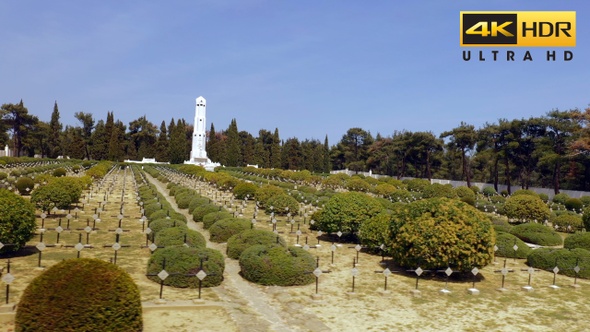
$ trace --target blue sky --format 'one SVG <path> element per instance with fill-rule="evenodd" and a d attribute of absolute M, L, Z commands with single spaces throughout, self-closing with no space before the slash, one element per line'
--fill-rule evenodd
<path fill-rule="evenodd" d="M 63 124 L 76 124 L 74 112 L 90 112 L 97 119 L 105 119 L 108 110 L 125 123 L 144 115 L 156 125 L 173 117 L 193 122 L 195 99 L 202 94 L 207 100 L 207 128 L 212 121 L 218 130 L 227 128 L 232 118 L 236 118 L 239 130 L 245 130 L 257 136 L 258 130 L 278 127 L 283 140 L 290 137 L 323 139 L 327 134 L 334 145 L 350 127 L 360 127 L 374 134 L 391 135 L 395 130 L 431 131 L 438 135 L 464 121 L 479 127 L 486 122 L 542 115 L 553 109 L 587 108 L 590 103 L 590 4 L 586 1 L 439 1 L 266 1 L 262 0 L 144 1 L 25 1 L 0 1 L 2 51 L 0 55 L 0 103 L 15 103 L 22 99 L 31 113 L 48 122 L 56 99 Z M 572 62 L 547 62 L 544 58 L 545 49 L 532 48 L 533 62 L 479 61 L 464 62 L 459 44 L 459 14 L 460 10 L 577 10 L 577 45 Z M 526 49 L 514 48 L 518 60 Z"/>

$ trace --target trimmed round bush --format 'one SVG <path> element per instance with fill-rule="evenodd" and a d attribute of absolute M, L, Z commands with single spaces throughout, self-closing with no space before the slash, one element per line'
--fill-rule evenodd
<path fill-rule="evenodd" d="M 531 221 L 535 220 L 540 221 L 546 221 L 550 216 L 550 211 L 546 204 L 537 196 L 527 195 L 518 195 L 516 196 L 511 196 L 506 201 L 502 213 L 508 217 L 521 221 Z"/>
<path fill-rule="evenodd" d="M 193 221 L 198 222 L 202 222 L 205 215 L 213 212 L 217 212 L 226 211 L 226 210 L 217 206 L 213 204 L 206 204 L 208 205 L 203 205 L 198 207 L 194 209 L 193 214 Z"/>
<path fill-rule="evenodd" d="M 543 193 L 539 193 L 538 195 L 541 200 L 546 203 L 549 201 L 549 196 L 547 194 Z"/>
<path fill-rule="evenodd" d="M 564 243 L 564 248 L 569 249 L 574 249 L 579 248 L 583 249 L 590 250 L 590 232 L 579 232 L 574 234 L 573 234 L 565 238 Z"/>
<path fill-rule="evenodd" d="M 0 189 L 0 242 L 7 244 L 14 244 L 14 246 L 4 246 L 0 252 L 16 251 L 26 244 L 26 242 L 33 238 L 36 227 L 35 214 L 35 208 L 30 202 L 15 194 L 5 189 Z"/>
<path fill-rule="evenodd" d="M 423 188 L 422 193 L 422 197 L 425 198 L 443 197 L 450 198 L 457 198 L 457 193 L 451 185 L 444 185 L 437 183 L 435 183 L 430 185 Z"/>
<path fill-rule="evenodd" d="M 190 214 L 192 215 L 192 214 L 196 208 L 202 205 L 210 204 L 209 203 L 209 199 L 204 197 L 198 196 L 197 197 L 193 197 L 190 202 L 189 205 L 188 209 Z"/>
<path fill-rule="evenodd" d="M 159 232 L 165 229 L 176 227 L 178 228 L 187 229 L 187 225 L 183 222 L 178 220 L 168 219 L 160 219 L 149 222 L 149 228 L 151 229 L 151 233 L 148 236 L 152 242 Z"/>
<path fill-rule="evenodd" d="M 52 173 L 52 176 L 56 177 L 60 177 L 65 176 L 67 172 L 66 171 L 65 169 L 60 167 L 60 168 L 55 169 Z"/>
<path fill-rule="evenodd" d="M 503 232 L 498 232 L 496 238 L 496 245 L 498 249 L 495 254 L 499 257 L 516 258 L 525 258 L 531 253 L 532 249 L 528 246 L 521 240 L 515 236 L 509 233 Z M 514 251 L 514 244 L 518 247 L 517 251 Z"/>
<path fill-rule="evenodd" d="M 309 284 L 315 282 L 315 276 L 311 273 L 316 267 L 316 261 L 310 253 L 301 248 L 293 247 L 270 247 L 263 245 L 255 245 L 246 249 L 241 255 L 239 260 L 242 276 L 249 281 L 263 285 L 292 286 Z"/>
<path fill-rule="evenodd" d="M 490 202 L 491 202 L 495 204 L 504 204 L 506 202 L 506 198 L 503 196 L 499 195 L 495 195 L 490 197 Z"/>
<path fill-rule="evenodd" d="M 510 233 L 514 235 L 524 241 L 530 243 L 537 244 L 543 246 L 556 246 L 561 245 L 563 241 L 560 235 L 555 231 L 551 228 L 538 223 L 527 223 L 523 224 L 517 225 L 511 228 Z"/>
<path fill-rule="evenodd" d="M 488 187 L 483 188 L 482 193 L 486 196 L 492 196 L 497 195 L 497 194 L 496 190 L 492 187 L 488 186 Z"/>
<path fill-rule="evenodd" d="M 532 252 L 527 258 L 527 264 L 532 267 L 548 271 L 552 271 L 556 265 L 559 269 L 559 273 L 567 276 L 574 277 L 576 272 L 573 269 L 577 263 L 581 269 L 578 275 L 578 277 L 589 279 L 590 277 L 590 251 L 583 249 L 562 249 L 541 248 L 532 251 Z"/>
<path fill-rule="evenodd" d="M 476 194 L 472 188 L 476 188 L 478 191 L 478 188 L 473 186 L 470 188 L 465 186 L 461 186 L 454 189 L 457 196 L 460 200 L 471 205 L 475 205 L 476 195 Z"/>
<path fill-rule="evenodd" d="M 143 327 L 141 298 L 138 288 L 127 272 L 115 265 L 96 259 L 81 258 L 64 260 L 50 267 L 32 281 L 24 291 L 17 307 L 15 323 L 17 331 L 142 331 Z"/>
<path fill-rule="evenodd" d="M 179 246 L 186 245 L 190 247 L 199 247 L 206 248 L 206 239 L 202 234 L 195 230 L 179 227 L 170 227 L 172 228 L 167 228 L 160 231 L 156 234 L 154 242 L 159 246 L 168 247 L 175 246 Z"/>
<path fill-rule="evenodd" d="M 169 217 L 169 210 L 157 210 L 149 215 L 149 217 L 151 220 L 164 219 L 167 217 Z"/>
<path fill-rule="evenodd" d="M 179 209 L 188 209 L 190 203 L 193 197 L 186 194 L 182 195 L 180 195 L 176 197 L 176 202 Z"/>
<path fill-rule="evenodd" d="M 217 221 L 222 219 L 233 218 L 233 214 L 227 211 L 220 211 L 222 212 L 216 211 L 218 212 L 212 212 L 207 214 L 202 218 L 203 220 L 203 228 L 208 229 Z"/>
<path fill-rule="evenodd" d="M 584 207 L 586 207 L 590 206 L 590 196 L 582 196 L 580 199 L 580 200 L 583 204 Z"/>
<path fill-rule="evenodd" d="M 340 231 L 344 233 L 357 233 L 361 224 L 365 221 L 381 212 L 383 209 L 380 203 L 375 199 L 365 194 L 356 192 L 347 192 L 333 195 L 325 205 L 324 208 L 314 215 L 315 222 L 314 227 L 325 232 L 336 233 Z"/>
<path fill-rule="evenodd" d="M 203 269 L 207 274 L 202 283 L 202 287 L 214 287 L 220 285 L 223 280 L 223 273 L 225 268 L 224 257 L 222 253 L 214 249 L 199 247 L 192 247 L 178 246 L 159 249 L 154 252 L 150 257 L 147 270 L 148 274 L 153 274 L 153 276 L 148 276 L 149 279 L 159 284 L 161 280 L 156 274 L 162 270 L 164 258 L 166 262 L 165 269 L 170 274 L 178 273 L 181 275 L 170 275 L 164 281 L 164 285 L 180 288 L 198 288 L 199 284 L 199 279 L 194 275 L 200 271 L 201 261 L 201 257 L 203 260 Z M 191 276 L 185 276 L 188 274 L 194 274 Z"/>
<path fill-rule="evenodd" d="M 418 193 L 413 193 L 407 190 L 402 189 L 398 189 L 389 194 L 389 198 L 394 201 L 401 202 L 405 203 L 413 201 L 416 199 L 416 196 L 419 196 Z"/>
<path fill-rule="evenodd" d="M 227 242 L 227 257 L 234 259 L 239 259 L 242 252 L 253 245 L 278 246 L 287 247 L 287 244 L 285 240 L 271 231 L 260 229 L 248 229 L 230 237 Z"/>
<path fill-rule="evenodd" d="M 0 181 L 1 181 L 5 180 L 8 176 L 8 174 L 4 172 L 0 172 Z"/>
<path fill-rule="evenodd" d="M 232 236 L 246 230 L 251 228 L 251 222 L 245 219 L 229 218 L 219 220 L 212 225 L 209 229 L 210 235 L 210 240 L 214 242 L 220 243 L 225 242 Z"/>
<path fill-rule="evenodd" d="M 15 185 L 17 189 L 21 195 L 30 195 L 34 188 L 35 183 L 34 182 L 31 178 L 25 177 L 21 177 L 16 181 Z"/>
<path fill-rule="evenodd" d="M 583 207 L 583 204 L 581 200 L 577 198 L 570 198 L 566 200 L 564 205 L 565 205 L 566 208 L 571 211 L 578 212 L 582 211 Z"/>
<path fill-rule="evenodd" d="M 430 181 L 425 179 L 421 179 L 415 178 L 416 179 L 405 180 L 402 182 L 406 184 L 406 189 L 409 191 L 417 191 L 421 192 L 425 189 L 424 188 L 430 185 Z"/>
<path fill-rule="evenodd" d="M 399 210 L 393 213 L 391 218 L 392 254 L 395 261 L 402 266 L 413 268 L 420 267 L 429 269 L 445 267 L 450 265 L 459 269 L 468 269 L 486 266 L 493 258 L 495 238 L 495 233 L 491 223 L 484 213 L 461 201 L 445 198 L 432 198 L 409 203 Z"/>
<path fill-rule="evenodd" d="M 570 196 L 564 193 L 559 193 L 554 196 L 552 200 L 555 203 L 565 205 L 566 201 L 570 198 Z"/>
<path fill-rule="evenodd" d="M 368 192 L 371 188 L 371 185 L 364 180 L 358 177 L 352 177 L 346 181 L 345 188 L 352 191 Z"/>
<path fill-rule="evenodd" d="M 163 210 L 162 205 L 160 202 L 154 202 L 156 203 L 144 204 L 144 214 L 149 217 L 155 212 L 159 210 Z"/>
<path fill-rule="evenodd" d="M 280 194 L 267 199 L 265 209 L 267 213 L 273 212 L 277 215 L 286 215 L 289 213 L 296 214 L 299 210 L 299 204 L 296 199 L 289 195 L 285 194 Z"/>
<path fill-rule="evenodd" d="M 551 222 L 556 230 L 561 232 L 572 233 L 582 230 L 584 228 L 582 218 L 578 215 L 569 211 L 568 213 L 564 213 L 552 218 L 551 217 Z"/>
<path fill-rule="evenodd" d="M 285 194 L 285 191 L 279 187 L 272 185 L 265 185 L 259 188 L 258 188 L 255 194 L 255 197 L 258 203 L 261 207 L 265 207 L 267 204 L 266 205 L 267 200 L 274 196 L 278 195 Z"/>
<path fill-rule="evenodd" d="M 492 224 L 494 229 L 497 233 L 502 232 L 509 232 L 510 230 L 513 226 L 506 220 L 501 217 L 496 215 L 492 215 L 491 218 Z"/>
<path fill-rule="evenodd" d="M 582 221 L 583 219 L 583 225 L 586 230 L 586 231 L 590 231 L 590 207 L 588 207 L 583 210 Z"/>
<path fill-rule="evenodd" d="M 258 191 L 258 186 L 252 183 L 248 182 L 241 182 L 235 186 L 232 191 L 236 198 L 239 199 L 243 199 L 247 197 L 252 200 L 256 194 L 257 189 Z"/>

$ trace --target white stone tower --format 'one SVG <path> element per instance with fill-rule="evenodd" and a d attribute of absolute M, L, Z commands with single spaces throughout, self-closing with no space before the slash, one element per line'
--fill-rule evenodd
<path fill-rule="evenodd" d="M 196 99 L 196 103 L 194 123 L 194 128 L 192 142 L 192 148 L 190 156 L 190 161 L 196 163 L 203 164 L 212 162 L 207 158 L 206 147 L 206 100 L 201 96 Z"/>
<path fill-rule="evenodd" d="M 187 164 L 194 164 L 202 166 L 209 171 L 213 171 L 216 166 L 222 166 L 218 163 L 212 163 L 210 159 L 207 157 L 206 146 L 206 100 L 201 96 L 196 99 L 196 103 L 193 134 L 192 141 L 192 147 L 190 155 L 190 160 L 184 162 Z"/>

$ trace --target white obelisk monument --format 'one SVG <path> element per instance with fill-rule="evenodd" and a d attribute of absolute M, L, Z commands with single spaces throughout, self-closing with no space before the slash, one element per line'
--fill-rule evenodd
<path fill-rule="evenodd" d="M 206 100 L 201 96 L 196 99 L 196 103 L 193 134 L 192 141 L 192 147 L 189 161 L 185 161 L 186 164 L 194 164 L 202 166 L 209 171 L 213 171 L 216 166 L 220 166 L 220 163 L 212 163 L 210 159 L 207 157 L 206 148 Z"/>

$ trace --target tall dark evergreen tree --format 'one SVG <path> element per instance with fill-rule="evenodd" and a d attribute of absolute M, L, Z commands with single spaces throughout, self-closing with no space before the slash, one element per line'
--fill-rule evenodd
<path fill-rule="evenodd" d="M 246 131 L 240 131 L 239 133 L 240 143 L 242 155 L 241 160 L 244 165 L 249 164 L 255 164 L 255 148 L 256 140 L 251 134 Z"/>
<path fill-rule="evenodd" d="M 281 141 L 279 137 L 279 131 L 276 127 L 273 135 L 272 138 L 272 143 L 270 151 L 270 167 L 273 168 L 280 168 L 282 159 L 281 154 Z"/>
<path fill-rule="evenodd" d="M 156 144 L 155 158 L 159 162 L 169 162 L 169 140 L 165 121 L 161 121 L 160 130 Z"/>
<path fill-rule="evenodd" d="M 169 151 L 170 163 L 175 164 L 179 164 L 183 163 L 186 159 L 186 140 L 185 129 L 182 121 L 179 119 L 176 124 L 170 126 L 172 130 L 170 142 L 169 147 Z"/>
<path fill-rule="evenodd" d="M 0 110 L 0 122 L 12 132 L 13 146 L 15 150 L 15 154 L 17 157 L 21 155 L 21 151 L 23 148 L 23 140 L 28 133 L 31 132 L 31 128 L 38 122 L 38 117 L 28 114 L 28 110 L 24 105 L 22 99 L 19 104 L 3 104 Z"/>
<path fill-rule="evenodd" d="M 234 117 L 231 121 L 227 131 L 226 154 L 226 166 L 233 167 L 242 166 L 242 158 L 239 133 L 236 120 Z"/>
<path fill-rule="evenodd" d="M 325 173 L 329 173 L 332 169 L 332 167 L 330 157 L 330 148 L 328 142 L 328 136 L 326 135 L 325 137 L 323 149 L 323 172 Z"/>
<path fill-rule="evenodd" d="M 62 145 L 60 140 L 63 128 L 60 122 L 60 116 L 58 108 L 57 101 L 55 101 L 53 111 L 51 115 L 51 119 L 49 123 L 49 135 L 47 139 L 47 142 L 49 150 L 48 158 L 56 158 L 60 155 L 63 155 Z"/>
<path fill-rule="evenodd" d="M 89 159 L 91 158 L 90 149 L 92 134 L 94 127 L 94 121 L 93 117 L 91 113 L 76 112 L 75 115 L 76 119 L 78 119 L 82 125 L 81 134 L 84 141 L 84 158 Z"/>

